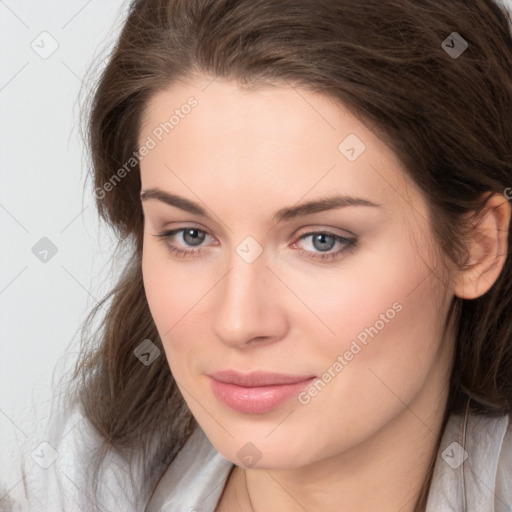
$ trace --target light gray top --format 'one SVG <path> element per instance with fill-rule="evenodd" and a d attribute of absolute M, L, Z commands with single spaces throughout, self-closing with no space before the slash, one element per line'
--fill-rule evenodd
<path fill-rule="evenodd" d="M 463 416 L 451 415 L 440 446 L 427 506 L 427 512 L 463 512 L 462 466 L 464 466 L 467 512 L 512 512 L 512 427 L 507 416 L 492 418 L 470 415 L 468 419 L 465 448 L 463 450 Z M 198 428 L 161 479 L 147 507 L 147 512 L 214 512 L 225 482 L 232 464 L 216 451 L 202 431 Z"/>
<path fill-rule="evenodd" d="M 26 472 L 26 492 L 20 477 L 13 469 L 20 461 L 14 461 L 8 471 L 0 471 L 0 511 L 75 512 L 213 512 L 233 464 L 218 453 L 200 428 L 195 431 L 169 467 L 151 479 L 140 478 L 137 464 L 128 465 L 117 455 L 111 454 L 104 460 L 97 501 L 93 501 L 89 483 L 93 480 L 87 471 L 91 450 L 100 440 L 86 420 L 75 410 L 67 410 L 63 407 L 55 412 L 39 440 L 26 448 L 22 456 Z M 463 445 L 463 416 L 453 414 L 449 419 L 439 450 L 428 500 L 427 512 L 463 512 L 463 467 L 467 506 L 466 512 L 512 512 L 512 424 L 507 416 L 492 418 L 469 414 L 464 450 Z M 153 489 L 159 476 L 161 477 L 153 493 Z M 2 468 L 6 462 L 0 457 Z M 133 477 L 129 478 L 130 469 Z"/>

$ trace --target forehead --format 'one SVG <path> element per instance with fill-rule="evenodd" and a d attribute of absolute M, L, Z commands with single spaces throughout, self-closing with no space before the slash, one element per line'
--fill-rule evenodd
<path fill-rule="evenodd" d="M 379 203 L 400 201 L 399 190 L 414 192 L 414 185 L 406 177 L 396 156 L 363 122 L 340 103 L 325 95 L 292 86 L 272 86 L 256 89 L 240 88 L 235 81 L 215 79 L 197 79 L 186 83 L 177 83 L 153 96 L 147 105 L 142 122 L 139 140 L 140 146 L 150 139 L 155 143 L 141 163 L 143 189 L 158 186 L 183 189 L 184 182 L 178 184 L 179 176 L 186 177 L 186 182 L 193 191 L 223 190 L 247 197 L 256 190 L 266 190 L 266 198 L 286 196 L 287 202 L 292 204 L 304 196 L 325 195 L 325 191 L 370 196 Z"/>
<path fill-rule="evenodd" d="M 245 146 L 256 146 L 258 142 L 283 148 L 308 140 L 311 145 L 323 142 L 324 149 L 330 148 L 337 150 L 337 140 L 345 127 L 357 132 L 364 138 L 368 129 L 344 108 L 340 103 L 325 95 L 300 89 L 291 85 L 267 86 L 256 89 L 241 88 L 235 81 L 216 79 L 208 81 L 197 79 L 192 81 L 176 83 L 167 89 L 156 93 L 148 103 L 142 122 L 141 137 L 151 133 L 162 123 L 168 122 L 174 112 L 176 116 L 172 123 L 172 138 L 184 140 L 187 135 L 196 135 L 198 143 L 214 138 L 233 137 L 242 134 L 253 137 L 238 137 L 238 148 L 242 150 L 241 143 Z M 192 97 L 196 105 L 192 108 L 187 107 Z"/>

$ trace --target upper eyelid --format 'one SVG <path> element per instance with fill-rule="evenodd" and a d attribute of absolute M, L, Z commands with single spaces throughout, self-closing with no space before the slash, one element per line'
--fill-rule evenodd
<path fill-rule="evenodd" d="M 306 214 L 306 215 L 291 219 L 285 221 L 285 227 L 288 223 L 293 224 L 305 222 L 308 220 L 304 217 L 310 217 L 324 214 L 325 215 L 329 215 L 333 213 L 337 209 L 331 209 L 323 211 L 319 211 Z M 228 231 L 232 231 L 228 225 L 225 222 L 221 221 L 221 224 L 217 224 L 217 221 L 213 218 L 208 218 L 207 220 L 213 223 L 223 231 L 225 230 L 221 225 L 222 223 L 226 227 Z M 341 234 L 334 232 L 332 233 L 349 238 L 351 236 L 355 237 L 359 236 L 357 234 L 345 228 L 342 230 L 347 234 Z M 158 201 L 151 201 L 147 202 L 143 201 L 142 204 L 142 208 L 144 216 L 146 217 L 146 213 L 144 211 L 145 206 L 151 205 L 153 202 L 158 204 Z M 321 231 L 325 229 L 327 231 L 332 232 L 331 230 L 341 229 L 339 228 L 311 228 L 317 231 Z M 194 220 L 189 221 L 197 225 L 192 226 L 194 229 L 198 225 L 206 226 L 200 222 L 202 221 Z M 196 229 L 199 229 L 209 234 L 211 232 L 205 227 L 200 227 Z M 312 225 L 322 225 L 321 217 L 317 217 L 321 222 L 311 222 Z M 187 220 L 177 220 L 172 224 L 177 224 L 181 222 L 183 223 L 187 223 Z M 273 223 L 268 231 L 275 228 L 279 223 Z M 152 222 L 157 224 L 160 222 L 155 218 Z M 331 218 L 330 222 L 338 222 Z M 378 210 L 375 208 L 368 208 L 371 210 Z M 374 205 L 379 207 L 378 208 L 381 209 L 381 205 Z M 152 218 L 149 212 L 148 218 Z M 296 232 L 301 228 L 299 228 L 293 231 Z M 168 228 L 169 231 L 175 228 Z M 178 228 L 184 226 L 181 224 Z M 284 228 L 288 230 L 289 226 Z M 167 228 L 162 228 L 161 231 L 165 229 Z M 369 203 L 372 205 L 374 203 Z M 193 214 L 194 216 L 197 214 Z"/>
<path fill-rule="evenodd" d="M 162 232 L 165 231 L 173 231 L 183 229 L 197 229 L 206 233 L 212 236 L 209 229 L 199 222 L 195 221 L 190 222 L 191 225 L 187 225 L 187 221 L 176 221 L 171 223 L 176 225 L 176 227 L 165 227 L 166 224 L 171 224 L 170 222 L 166 222 L 163 227 L 153 226 Z M 311 223 L 310 226 L 298 228 L 293 230 L 295 233 L 303 229 L 308 230 L 308 232 L 317 232 L 326 231 L 335 234 L 340 234 L 336 232 L 338 230 L 345 232 L 349 236 L 358 236 L 357 234 L 346 228 L 334 227 L 327 227 L 321 223 Z M 343 233 L 339 236 L 345 236 Z M 159 225 L 159 222 L 154 223 Z M 272 226 L 273 229 L 276 226 Z"/>

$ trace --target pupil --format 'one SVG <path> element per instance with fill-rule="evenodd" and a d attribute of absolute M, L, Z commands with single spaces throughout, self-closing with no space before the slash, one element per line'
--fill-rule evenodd
<path fill-rule="evenodd" d="M 326 251 L 332 249 L 334 239 L 332 236 L 325 234 L 319 234 L 313 238 L 313 243 L 316 249 L 320 250 L 324 250 Z M 331 243 L 326 242 L 326 239 L 330 239 Z M 319 246 L 315 243 L 319 240 L 320 244 Z M 327 246 L 326 248 L 325 243 Z"/>

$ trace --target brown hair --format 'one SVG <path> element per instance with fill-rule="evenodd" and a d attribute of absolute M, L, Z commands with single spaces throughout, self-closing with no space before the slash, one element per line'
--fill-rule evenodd
<path fill-rule="evenodd" d="M 137 150 L 141 120 L 149 100 L 158 92 L 193 73 L 250 82 L 255 85 L 287 83 L 331 96 L 344 104 L 377 133 L 395 153 L 428 200 L 432 225 L 444 255 L 463 266 L 468 214 L 479 215 L 490 193 L 501 193 L 512 184 L 512 50 L 511 19 L 506 10 L 490 0 L 338 0 L 133 0 L 115 49 L 99 81 L 88 112 L 87 134 L 99 215 L 114 229 L 121 245 L 131 253 L 121 278 L 113 290 L 92 310 L 84 326 L 82 353 L 75 370 L 73 392 L 89 421 L 104 439 L 103 453 L 111 447 L 130 457 L 143 452 L 148 478 L 162 473 L 197 425 L 175 384 L 165 356 L 146 367 L 134 355 L 134 349 L 147 338 L 163 350 L 144 292 L 141 269 L 143 221 L 140 199 L 140 170 L 138 164 L 106 192 L 105 185 Z M 457 325 L 456 354 L 443 426 L 450 414 L 463 412 L 467 398 L 471 398 L 473 412 L 492 416 L 512 412 L 512 263 L 509 256 L 499 277 L 488 292 L 474 301 L 454 298 L 451 311 Z M 458 58 L 447 53 L 441 43 L 455 31 L 469 44 Z M 434 456 L 415 510 L 424 510 L 435 460 Z M 108 310 L 94 336 L 86 328 L 104 306 Z"/>

